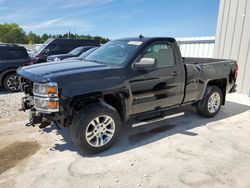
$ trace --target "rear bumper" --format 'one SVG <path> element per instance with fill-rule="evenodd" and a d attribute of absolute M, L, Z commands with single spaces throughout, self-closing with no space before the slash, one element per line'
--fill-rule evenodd
<path fill-rule="evenodd" d="M 237 85 L 238 84 L 234 84 L 230 91 L 228 92 L 231 93 L 235 93 L 237 90 L 236 91 Z"/>

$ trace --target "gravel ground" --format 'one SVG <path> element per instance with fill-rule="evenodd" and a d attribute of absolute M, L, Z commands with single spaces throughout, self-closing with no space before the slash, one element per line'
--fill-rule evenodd
<path fill-rule="evenodd" d="M 104 187 L 206 187 L 250 187 L 250 125 L 250 99 L 242 95 L 229 95 L 225 106 L 215 118 L 203 118 L 191 111 L 185 111 L 185 115 L 134 129 L 129 126 L 123 127 L 121 136 L 116 144 L 109 151 L 89 157 L 81 155 L 71 141 L 70 132 L 66 127 L 60 131 L 51 126 L 41 130 L 36 127 L 25 127 L 28 113 L 18 112 L 21 94 L 0 94 L 2 112 L 6 109 L 8 115 L 2 114 L 7 123 L 0 123 L 0 160 L 6 160 L 0 174 L 0 188 L 25 187 L 37 188 L 44 187 L 48 188 L 53 187 L 91 187 L 95 188 Z M 19 148 L 22 152 L 14 152 L 13 147 Z"/>
<path fill-rule="evenodd" d="M 0 123 L 3 122 L 13 122 L 18 120 L 25 119 L 27 118 L 27 114 L 23 113 L 24 112 L 20 111 L 17 110 L 21 108 L 21 98 L 25 95 L 22 93 L 8 93 L 4 91 L 0 91 Z"/>

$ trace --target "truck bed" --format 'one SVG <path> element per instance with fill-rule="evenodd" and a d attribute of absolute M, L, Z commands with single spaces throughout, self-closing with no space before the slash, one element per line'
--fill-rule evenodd
<path fill-rule="evenodd" d="M 198 58 L 188 57 L 184 57 L 184 63 L 187 64 L 203 64 L 214 63 L 223 62 L 232 61 L 230 60 L 221 59 L 211 58 Z"/>
<path fill-rule="evenodd" d="M 183 58 L 186 71 L 186 81 L 185 96 L 184 103 L 201 99 L 203 96 L 204 91 L 206 87 L 206 86 L 210 80 L 216 80 L 222 82 L 226 85 L 227 85 L 226 90 L 226 92 L 229 92 L 232 88 L 235 83 L 235 79 L 236 63 L 234 60 L 219 59 L 211 58 L 193 58 L 187 57 L 189 58 Z"/>

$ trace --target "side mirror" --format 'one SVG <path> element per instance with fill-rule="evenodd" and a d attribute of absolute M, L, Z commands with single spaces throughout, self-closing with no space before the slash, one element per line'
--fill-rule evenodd
<path fill-rule="evenodd" d="M 142 58 L 140 61 L 135 63 L 134 67 L 138 69 L 151 68 L 156 67 L 156 60 L 153 58 Z"/>

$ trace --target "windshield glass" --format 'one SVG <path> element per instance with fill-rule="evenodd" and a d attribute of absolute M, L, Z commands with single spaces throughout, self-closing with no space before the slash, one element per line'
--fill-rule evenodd
<path fill-rule="evenodd" d="M 86 60 L 91 61 L 97 62 L 105 64 L 114 65 L 119 65 L 127 63 L 127 62 L 131 56 L 132 57 L 136 51 L 137 47 L 143 42 L 137 41 L 117 40 L 113 41 L 111 41 L 100 47 L 92 53 L 86 57 Z"/>
<path fill-rule="evenodd" d="M 88 50 L 83 53 L 79 56 L 79 58 L 84 59 L 90 54 L 98 48 L 92 48 Z"/>
<path fill-rule="evenodd" d="M 77 56 L 82 52 L 83 47 L 78 47 L 69 52 L 70 55 Z"/>
<path fill-rule="evenodd" d="M 54 39 L 51 38 L 47 40 L 34 51 L 38 54 L 48 45 L 48 44 L 54 40 Z"/>

